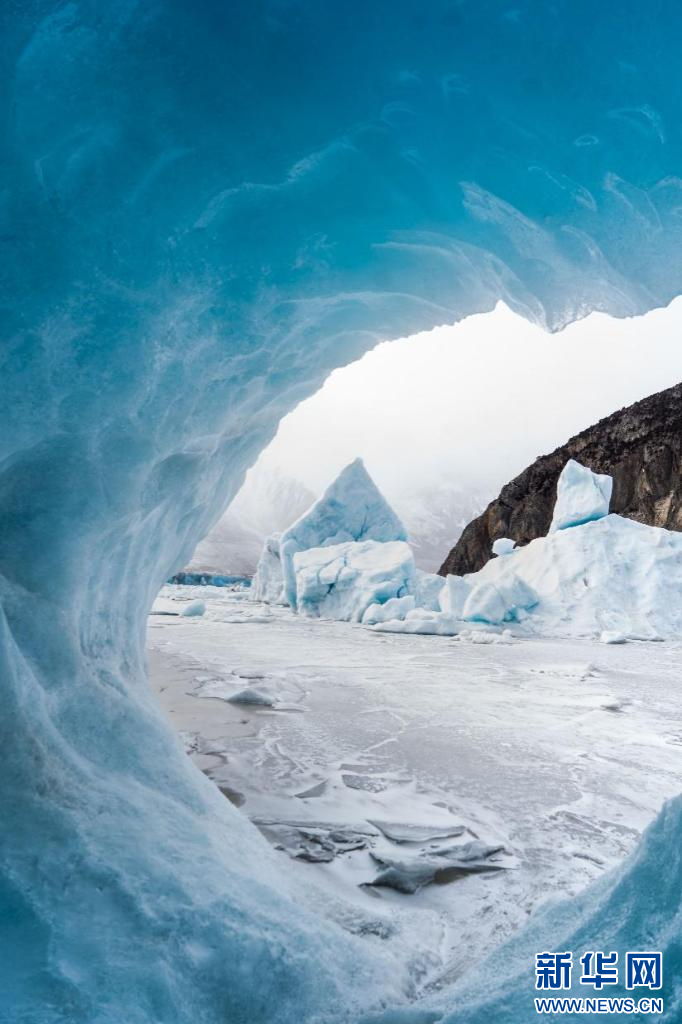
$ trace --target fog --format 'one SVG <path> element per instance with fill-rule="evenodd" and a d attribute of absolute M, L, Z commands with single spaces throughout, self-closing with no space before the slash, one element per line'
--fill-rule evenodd
<path fill-rule="evenodd" d="M 468 318 L 462 323 L 380 345 L 359 361 L 332 373 L 320 391 L 283 419 L 277 435 L 251 472 L 276 472 L 296 478 L 318 494 L 346 463 L 361 454 L 380 488 L 391 498 L 447 483 L 491 496 L 538 455 L 554 449 L 574 434 L 617 409 L 682 380 L 682 301 L 680 297 L 668 307 L 637 318 L 617 320 L 595 313 L 552 336 L 500 305 L 491 313 Z"/>

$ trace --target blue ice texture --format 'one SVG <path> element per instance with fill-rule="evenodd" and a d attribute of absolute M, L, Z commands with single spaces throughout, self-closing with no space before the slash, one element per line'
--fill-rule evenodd
<path fill-rule="evenodd" d="M 416 590 L 416 570 L 412 550 L 405 541 L 383 541 L 366 540 L 347 542 L 302 550 L 293 555 L 293 566 L 296 583 L 296 605 L 299 613 L 311 617 L 322 617 L 354 622 L 364 621 L 365 612 L 372 606 L 413 596 Z"/>
<path fill-rule="evenodd" d="M 342 544 L 348 542 L 374 541 L 378 542 L 407 541 L 407 534 L 405 528 L 366 470 L 362 459 L 357 458 L 340 472 L 318 501 L 296 521 L 282 533 L 279 545 L 285 598 L 290 607 L 297 608 L 297 585 L 294 558 L 296 553 L 319 547 Z"/>
<path fill-rule="evenodd" d="M 614 479 L 610 475 L 598 474 L 573 459 L 569 459 L 559 477 L 557 484 L 557 497 L 549 532 L 551 533 L 603 518 L 608 515 Z"/>
<path fill-rule="evenodd" d="M 491 309 L 500 301 L 552 332 L 595 309 L 626 317 L 666 304 L 682 290 L 682 92 L 678 86 L 682 8 L 676 0 L 578 0 L 337 2 L 140 0 L 37 0 L 1 5 L 0 335 L 0 683 L 2 690 L 0 801 L 0 1017 L 9 1024 L 337 1024 L 408 1002 L 410 979 L 380 946 L 324 919 L 249 821 L 192 765 L 146 685 L 145 617 L 159 588 L 218 519 L 286 412 L 319 387 L 328 374 L 379 343 Z M 667 1019 L 680 1017 L 680 804 L 666 807 L 632 859 L 595 889 L 546 915 L 499 954 L 484 983 L 462 995 L 444 989 L 430 1018 L 524 1024 L 532 1014 L 526 974 L 531 953 L 561 938 L 610 949 L 630 944 L 665 950 Z M 426 1020 L 419 1006 L 401 1017 Z"/>

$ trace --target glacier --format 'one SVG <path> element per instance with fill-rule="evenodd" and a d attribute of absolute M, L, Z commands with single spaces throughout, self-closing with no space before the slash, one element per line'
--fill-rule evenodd
<path fill-rule="evenodd" d="M 499 300 L 553 332 L 594 309 L 625 317 L 665 304 L 682 291 L 682 158 L 678 50 L 682 11 L 673 0 L 621 3 L 463 2 L 300 5 L 279 0 L 237 3 L 40 1 L 2 6 L 0 212 L 3 407 L 0 439 L 0 680 L 3 692 L 0 869 L 0 1009 L 5 1019 L 39 1024 L 359 1020 L 361 1007 L 386 1005 L 406 994 L 399 970 L 339 927 L 324 923 L 275 865 L 261 837 L 191 765 L 147 689 L 143 643 L 145 617 L 162 582 L 188 561 L 197 542 L 219 518 L 282 417 L 330 373 L 379 342 L 488 310 Z M 680 963 L 676 892 L 674 885 L 681 829 L 676 805 L 665 811 L 619 882 L 626 926 L 667 948 L 670 973 Z M 518 1020 L 520 984 L 510 975 L 505 1019 Z M 613 904 L 592 904 L 607 941 Z M 477 1011 L 463 1005 L 457 1022 L 474 1021 Z"/>

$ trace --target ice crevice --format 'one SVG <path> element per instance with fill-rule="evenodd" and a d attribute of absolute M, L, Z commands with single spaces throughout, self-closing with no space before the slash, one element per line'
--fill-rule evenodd
<path fill-rule="evenodd" d="M 143 639 L 146 615 L 162 582 L 183 563 L 226 506 L 284 414 L 318 387 L 329 373 L 379 342 L 491 309 L 499 299 L 553 331 L 596 308 L 623 317 L 666 304 L 682 290 L 682 148 L 677 44 L 682 15 L 676 2 L 608 4 L 472 3 L 380 1 L 358 15 L 355 5 L 189 4 L 39 0 L 3 8 L 0 244 L 2 248 L 0 372 L 4 398 L 0 436 L 0 682 L 3 694 L 0 895 L 8 912 L 0 917 L 0 1010 L 6 1019 L 47 1024 L 111 1024 L 358 1021 L 362 1009 L 398 1004 L 412 993 L 401 967 L 316 914 L 271 858 L 263 838 L 190 764 L 146 688 Z M 591 899 L 610 921 L 616 892 L 641 935 L 657 938 L 679 959 L 679 923 L 659 899 L 657 915 L 641 900 L 659 864 L 679 883 L 679 804 L 666 808 L 632 861 Z M 456 1011 L 456 1021 L 477 1021 L 473 996 Z M 506 1019 L 513 1021 L 515 975 L 511 969 Z"/>

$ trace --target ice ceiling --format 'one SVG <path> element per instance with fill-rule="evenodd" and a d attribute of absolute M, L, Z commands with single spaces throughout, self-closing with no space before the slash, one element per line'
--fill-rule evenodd
<path fill-rule="evenodd" d="M 2 5 L 1 305 L 0 554 L 2 725 L 0 917 L 0 1005 L 10 1021 L 120 1023 L 358 1020 L 358 1005 L 399 999 L 400 969 L 302 908 L 251 826 L 189 765 L 145 688 L 142 645 L 146 609 L 160 583 L 219 515 L 282 416 L 330 372 L 379 341 L 492 308 L 497 299 L 553 329 L 595 308 L 622 316 L 663 304 L 682 290 L 682 172 L 679 46 L 682 13 L 677 2 L 441 2 L 239 2 L 36 0 Z"/>

